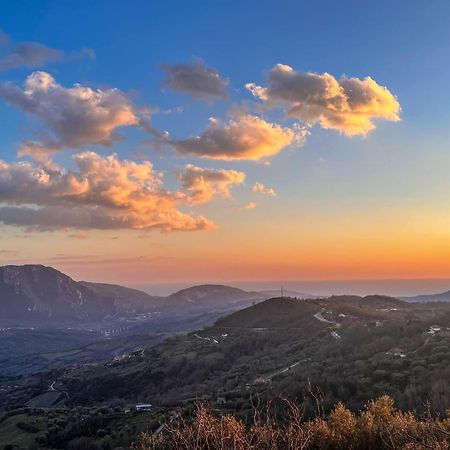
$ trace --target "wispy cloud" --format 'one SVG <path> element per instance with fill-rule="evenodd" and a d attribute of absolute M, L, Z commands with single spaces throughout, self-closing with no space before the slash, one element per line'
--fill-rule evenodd
<path fill-rule="evenodd" d="M 84 265 L 118 265 L 125 264 L 129 266 L 134 264 L 141 265 L 144 263 L 168 262 L 173 261 L 172 257 L 161 255 L 151 255 L 153 256 L 141 255 L 128 257 L 118 256 L 113 256 L 106 258 L 103 256 L 90 254 L 86 255 L 59 254 L 53 257 L 47 258 L 47 262 L 51 264 L 79 265 L 81 262 Z"/>
<path fill-rule="evenodd" d="M 85 232 L 76 232 L 69 234 L 69 238 L 76 239 L 80 239 L 82 240 L 87 239 L 89 238 L 89 234 Z"/>
<path fill-rule="evenodd" d="M 256 208 L 257 207 L 256 203 L 252 202 L 250 202 L 246 204 L 241 207 L 240 209 L 245 210 L 252 210 Z"/>
<path fill-rule="evenodd" d="M 0 71 L 4 71 L 15 68 L 22 67 L 34 68 L 43 66 L 49 62 L 61 61 L 64 57 L 64 53 L 62 51 L 50 48 L 44 45 L 37 43 L 30 42 L 28 43 L 21 43 L 14 46 L 10 53 L 0 59 Z"/>
<path fill-rule="evenodd" d="M 65 59 L 78 58 L 82 58 L 86 57 L 92 60 L 95 59 L 95 52 L 89 48 L 82 48 L 81 50 L 70 53 L 68 57 L 62 50 L 52 48 L 37 42 L 19 42 L 14 44 L 9 36 L 0 29 L 0 46 L 6 48 L 6 54 L 0 58 L 0 71 L 4 71 L 23 67 L 32 68 L 42 67 L 51 62 L 60 62 Z"/>
<path fill-rule="evenodd" d="M 252 190 L 252 192 L 274 197 L 277 195 L 273 188 L 267 188 L 263 183 L 257 182 L 253 185 Z"/>

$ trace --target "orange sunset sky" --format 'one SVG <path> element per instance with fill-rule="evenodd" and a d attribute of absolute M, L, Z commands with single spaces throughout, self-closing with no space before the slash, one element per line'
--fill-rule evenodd
<path fill-rule="evenodd" d="M 0 264 L 40 263 L 53 266 L 76 278 L 137 286 L 163 284 L 297 280 L 340 280 L 450 278 L 450 133 L 450 101 L 445 87 L 449 78 L 450 31 L 445 19 L 450 12 L 448 2 L 434 2 L 425 10 L 413 2 L 408 10 L 388 1 L 357 8 L 357 2 L 314 4 L 307 2 L 250 2 L 208 5 L 183 3 L 174 8 L 143 2 L 133 8 L 120 2 L 89 4 L 89 18 L 82 3 L 69 9 L 65 2 L 48 2 L 44 8 L 5 8 L 0 25 L 0 114 L 2 125 L 0 165 Z"/>

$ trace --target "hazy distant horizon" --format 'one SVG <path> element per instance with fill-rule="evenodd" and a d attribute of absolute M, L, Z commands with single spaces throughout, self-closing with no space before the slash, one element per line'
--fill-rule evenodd
<path fill-rule="evenodd" d="M 179 290 L 202 284 L 219 284 L 237 287 L 246 290 L 280 290 L 282 286 L 284 289 L 306 294 L 327 296 L 335 294 L 348 294 L 363 295 L 376 294 L 396 296 L 412 296 L 422 294 L 435 294 L 450 290 L 450 278 L 444 279 L 379 279 L 357 280 L 293 280 L 287 281 L 283 280 L 267 281 L 212 281 L 136 284 L 127 286 L 142 290 L 153 295 L 168 295 Z"/>

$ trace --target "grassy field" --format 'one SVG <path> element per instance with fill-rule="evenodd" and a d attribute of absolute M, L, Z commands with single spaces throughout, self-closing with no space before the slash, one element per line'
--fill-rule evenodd
<path fill-rule="evenodd" d="M 27 448 L 35 443 L 37 438 L 45 436 L 48 428 L 48 423 L 45 416 L 30 416 L 27 414 L 19 414 L 7 418 L 0 423 L 0 442 L 3 446 L 8 445 L 14 445 L 20 448 Z M 37 428 L 38 431 L 34 432 L 28 432 L 22 429 L 17 425 L 22 423 L 30 424 Z"/>

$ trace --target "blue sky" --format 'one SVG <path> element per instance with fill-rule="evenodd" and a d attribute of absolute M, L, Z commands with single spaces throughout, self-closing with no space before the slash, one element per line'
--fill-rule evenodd
<path fill-rule="evenodd" d="M 255 110 L 256 100 L 244 86 L 249 81 L 265 87 L 269 71 L 277 64 L 290 65 L 295 71 L 363 78 L 369 76 L 395 96 L 401 106 L 400 122 L 375 119 L 375 130 L 350 137 L 338 130 L 314 125 L 302 146 L 291 145 L 271 158 L 269 167 L 250 160 L 220 160 L 181 155 L 170 148 L 159 150 L 142 147 L 141 142 L 149 137 L 138 127 L 121 127 L 125 139 L 107 147 L 94 143 L 60 151 L 51 158 L 63 168 L 73 168 L 72 155 L 89 149 L 105 157 L 115 151 L 120 159 L 143 160 L 134 153 L 138 149 L 164 176 L 164 186 L 173 191 L 179 186 L 174 172 L 189 164 L 207 169 L 244 172 L 246 176 L 245 186 L 233 188 L 231 196 L 196 205 L 189 199 L 182 212 L 204 215 L 218 226 L 218 231 L 161 235 L 157 231 L 149 233 L 152 246 L 162 246 L 157 256 L 180 260 L 161 274 L 149 274 L 144 267 L 131 282 L 196 279 L 201 275 L 183 274 L 180 268 L 195 246 L 195 257 L 202 261 L 210 246 L 215 246 L 214 258 L 230 262 L 225 268 L 221 263 L 207 276 L 216 279 L 233 279 L 233 259 L 241 255 L 227 250 L 236 241 L 246 254 L 254 254 L 253 269 L 241 277 L 250 280 L 259 269 L 264 279 L 272 268 L 260 267 L 255 262 L 263 250 L 277 261 L 293 261 L 286 270 L 289 278 L 369 277 L 374 270 L 374 277 L 421 276 L 425 268 L 411 264 L 411 259 L 424 261 L 427 276 L 450 276 L 450 267 L 443 262 L 448 243 L 449 149 L 450 100 L 445 87 L 450 75 L 450 4 L 446 1 L 309 2 L 297 1 L 158 2 L 138 1 L 37 1 L 3 2 L 0 28 L 9 35 L 12 43 L 37 42 L 65 52 L 66 60 L 47 63 L 41 67 L 19 67 L 0 72 L 0 82 L 21 86 L 34 70 L 44 70 L 65 88 L 77 83 L 97 89 L 117 88 L 129 97 L 137 109 L 146 106 L 167 112 L 151 115 L 154 128 L 169 131 L 171 139 L 180 140 L 202 133 L 212 116 L 226 123 L 233 109 L 246 107 L 269 122 L 291 129 L 298 120 L 286 117 L 280 109 Z M 93 239 L 99 249 L 112 233 L 120 238 L 107 252 L 109 259 L 119 261 L 128 250 L 136 257 L 154 257 L 154 247 L 142 245 L 132 230 L 81 230 L 88 237 L 75 242 L 66 236 L 79 233 L 65 227 L 43 234 L 53 242 L 44 252 L 39 244 L 42 234 L 34 229 L 6 225 L 3 230 L 10 238 L 2 250 L 17 252 L 13 259 L 23 263 L 41 253 L 48 262 L 54 253 L 74 258 L 60 267 L 85 275 L 78 258 L 91 256 L 100 260 L 100 251 L 91 252 Z M 186 63 L 197 57 L 227 80 L 229 99 L 200 100 L 163 86 L 165 76 L 160 64 Z M 30 129 L 45 130 L 39 120 L 0 100 L 2 159 L 14 164 L 22 139 L 31 137 Z M 389 253 L 393 245 L 386 235 L 401 243 L 385 270 L 379 270 L 377 247 Z M 249 190 L 257 181 L 276 191 L 276 198 L 257 197 Z M 292 245 L 292 253 L 274 254 L 286 238 Z M 79 54 L 83 47 L 95 51 L 95 60 Z M 443 255 L 436 256 L 435 247 L 441 242 Z M 346 267 L 349 248 L 356 254 Z M 251 211 L 239 210 L 252 203 L 257 207 Z M 274 278 L 282 277 L 283 265 Z M 34 240 L 18 238 L 25 233 Z M 201 263 L 192 265 L 202 271 Z M 177 248 L 185 257 L 176 256 Z M 298 260 L 304 251 L 305 261 Z"/>
<path fill-rule="evenodd" d="M 164 75 L 158 68 L 161 63 L 186 61 L 195 56 L 201 58 L 230 80 L 231 94 L 237 101 L 251 98 L 242 86 L 249 81 L 262 82 L 265 72 L 280 61 L 302 71 L 329 72 L 338 77 L 344 74 L 361 77 L 369 75 L 391 89 L 401 101 L 403 120 L 408 119 L 408 137 L 418 128 L 435 136 L 443 133 L 450 114 L 439 88 L 450 76 L 450 66 L 445 60 L 450 51 L 449 4 L 444 1 L 426 3 L 418 1 L 352 2 L 251 1 L 241 2 L 158 2 L 134 1 L 130 4 L 118 1 L 86 1 L 68 2 L 23 1 L 20 5 L 7 1 L 2 7 L 2 28 L 16 41 L 34 41 L 70 52 L 87 46 L 95 50 L 96 62 L 75 60 L 64 64 L 51 64 L 48 68 L 61 84 L 69 85 L 78 82 L 98 86 L 113 86 L 135 94 L 139 103 L 167 108 L 182 105 L 189 110 L 189 121 L 162 117 L 154 118 L 162 126 L 171 126 L 173 132 L 181 136 L 199 131 L 205 126 L 205 120 L 213 111 L 222 114 L 227 110 L 223 102 L 216 102 L 214 108 L 160 88 Z M 12 154 L 18 128 L 22 123 L 21 114 L 2 104 L 0 110 L 5 126 L 3 139 Z M 22 68 L 1 74 L 1 79 L 21 82 L 31 70 Z"/>

